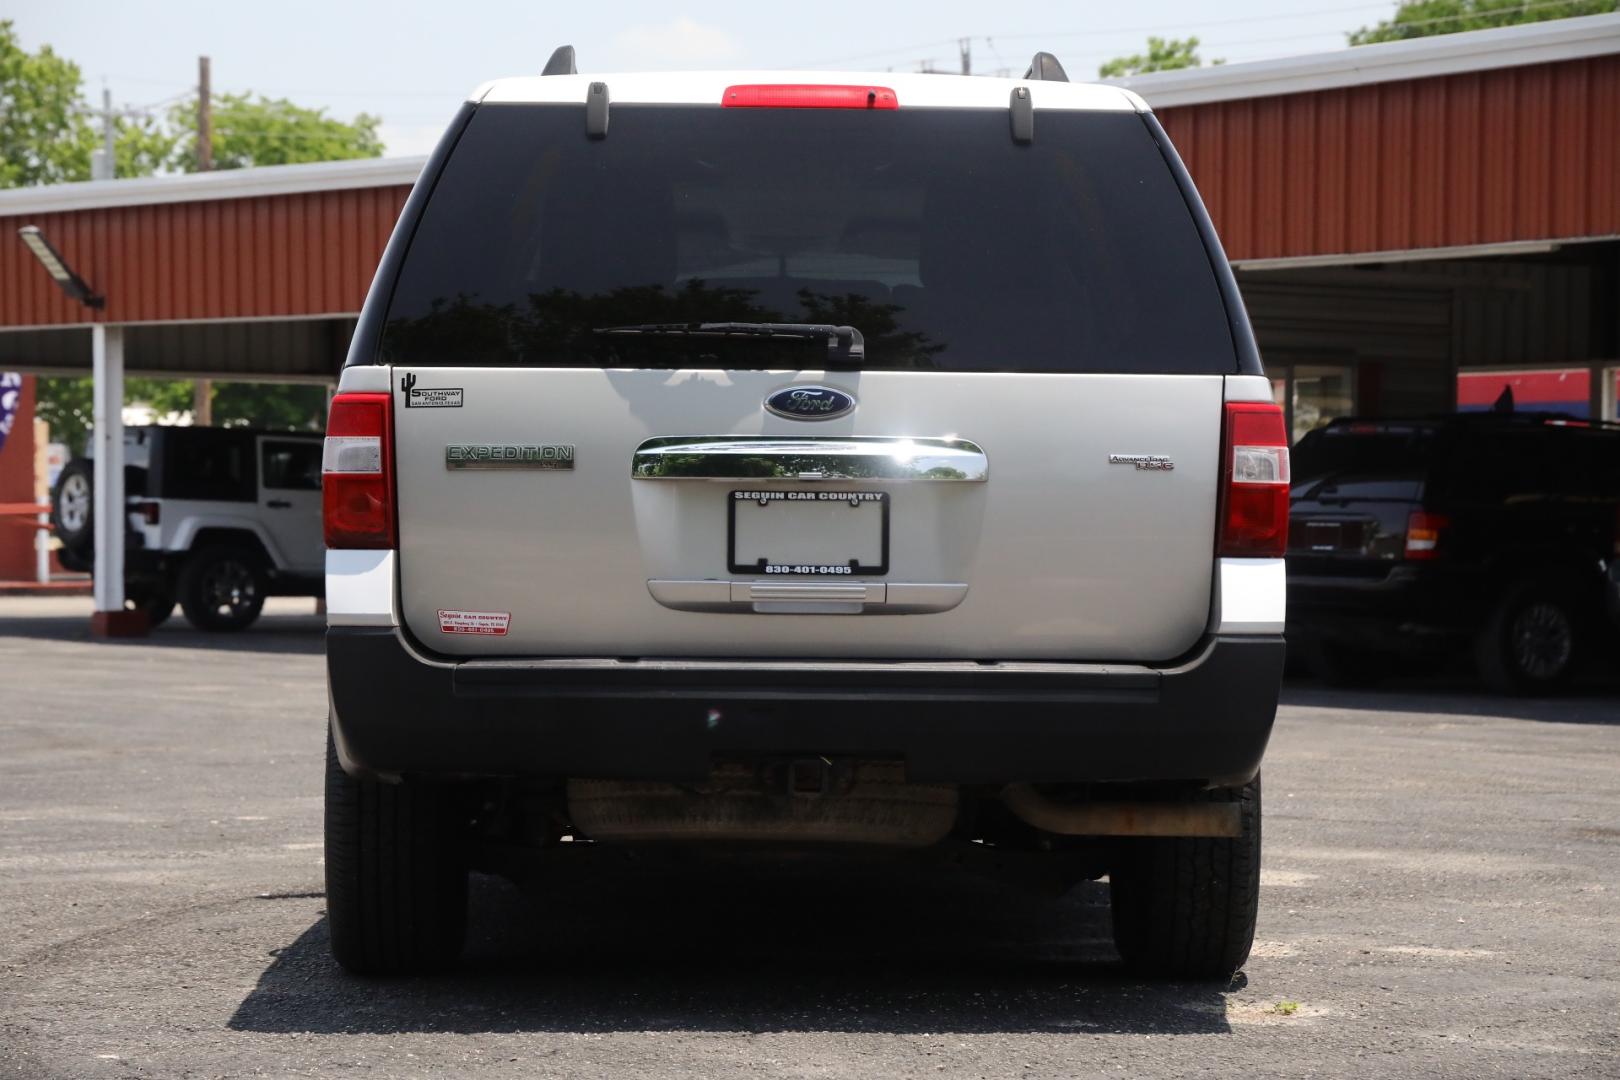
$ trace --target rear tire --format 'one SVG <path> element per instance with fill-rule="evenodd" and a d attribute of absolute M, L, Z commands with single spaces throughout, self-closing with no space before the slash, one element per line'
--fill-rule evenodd
<path fill-rule="evenodd" d="M 50 520 L 55 534 L 76 563 L 87 569 L 91 559 L 94 540 L 93 461 L 81 458 L 70 461 L 63 467 L 52 492 Z M 67 565 L 67 558 L 62 558 L 63 564 Z"/>
<path fill-rule="evenodd" d="M 188 621 L 201 630 L 230 632 L 244 629 L 258 618 L 265 600 L 266 580 L 262 562 L 257 553 L 245 548 L 233 547 L 211 547 L 196 552 L 189 556 L 180 574 L 178 584 L 179 599 Z"/>
<path fill-rule="evenodd" d="M 165 580 L 132 588 L 126 586 L 126 608 L 145 612 L 149 628 L 155 628 L 169 619 L 174 611 L 177 603 L 174 586 Z"/>
<path fill-rule="evenodd" d="M 442 970 L 455 962 L 463 946 L 466 925 L 468 866 L 456 787 L 409 781 L 395 784 L 351 778 L 340 766 L 329 730 L 325 790 L 325 880 L 330 945 L 337 962 L 356 974 L 393 975 Z"/>
<path fill-rule="evenodd" d="M 1129 969 L 1153 977 L 1186 980 L 1228 980 L 1245 964 L 1252 946 L 1258 908 L 1261 837 L 1260 781 L 1259 777 L 1241 788 L 1204 793 L 1200 798 L 1241 804 L 1242 834 L 1235 838 L 1156 838 L 1125 841 L 1110 874 L 1111 909 L 1115 944 Z"/>
<path fill-rule="evenodd" d="M 1556 693 L 1569 681 L 1578 666 L 1584 636 L 1580 610 L 1567 591 L 1553 583 L 1530 581 L 1511 588 L 1496 607 L 1475 642 L 1475 661 L 1480 678 L 1491 689 L 1510 696 Z"/>

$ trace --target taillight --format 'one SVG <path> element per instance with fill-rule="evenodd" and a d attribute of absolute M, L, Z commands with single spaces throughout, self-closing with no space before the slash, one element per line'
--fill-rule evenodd
<path fill-rule="evenodd" d="M 1223 482 L 1219 554 L 1226 556 L 1282 556 L 1286 551 L 1289 509 L 1289 454 L 1286 427 L 1281 407 L 1273 403 L 1231 402 L 1226 404 L 1223 450 Z"/>
<path fill-rule="evenodd" d="M 749 84 L 729 86 L 722 94 L 722 107 L 893 110 L 899 109 L 895 91 L 887 87 L 871 86 L 783 84 Z"/>
<path fill-rule="evenodd" d="M 1408 517 L 1404 554 L 1406 559 L 1416 561 L 1437 559 L 1440 539 L 1443 531 L 1450 523 L 1447 516 L 1418 510 L 1411 512 Z"/>
<path fill-rule="evenodd" d="M 137 502 L 131 506 L 131 512 L 141 518 L 146 525 L 153 526 L 158 525 L 161 520 L 161 504 L 153 501 Z"/>
<path fill-rule="evenodd" d="M 322 474 L 324 531 L 326 546 L 333 549 L 395 548 L 396 528 L 393 504 L 393 441 L 391 427 L 391 397 L 384 393 L 338 393 L 331 402 L 324 448 Z"/>

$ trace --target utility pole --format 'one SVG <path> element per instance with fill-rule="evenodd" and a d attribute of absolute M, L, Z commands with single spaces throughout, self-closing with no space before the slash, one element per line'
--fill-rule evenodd
<path fill-rule="evenodd" d="M 197 167 L 199 172 L 211 171 L 212 165 L 211 71 L 209 57 L 199 57 L 198 123 L 197 148 Z"/>
<path fill-rule="evenodd" d="M 971 50 L 971 38 L 964 37 L 959 39 L 959 46 L 962 75 L 972 75 Z"/>
<path fill-rule="evenodd" d="M 198 83 L 197 168 L 201 172 L 212 171 L 211 64 L 208 56 L 199 56 Z M 212 387 L 211 380 L 205 378 L 194 381 L 193 424 L 200 426 L 211 426 L 211 407 Z"/>
<path fill-rule="evenodd" d="M 103 88 L 103 107 L 99 114 L 102 123 L 104 147 L 92 152 L 91 167 L 91 180 L 107 180 L 114 179 L 116 175 L 116 159 L 115 155 L 116 135 L 110 88 Z"/>

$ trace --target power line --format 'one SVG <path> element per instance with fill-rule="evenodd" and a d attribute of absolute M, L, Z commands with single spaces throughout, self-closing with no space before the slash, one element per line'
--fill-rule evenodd
<path fill-rule="evenodd" d="M 1011 40 L 1046 39 L 1186 31 L 1188 23 L 1149 26 L 1092 28 L 1088 30 L 975 35 L 974 39 L 988 42 L 993 39 Z M 1213 20 L 1197 20 L 1191 24 L 1195 29 L 1210 27 L 1313 17 L 1389 8 L 1390 0 L 1373 3 L 1364 3 L 1352 6 L 1287 12 L 1265 15 Z M 895 55 L 956 43 L 960 39 L 944 39 L 894 49 L 810 62 L 793 66 L 813 67 Z"/>
<path fill-rule="evenodd" d="M 1004 39 L 1036 39 L 1082 37 L 1091 37 L 1103 34 L 1144 34 L 1182 32 L 1214 26 L 1238 25 L 1259 22 L 1272 22 L 1289 19 L 1310 18 L 1328 15 L 1345 14 L 1376 9 L 1388 9 L 1390 2 L 1366 3 L 1349 7 L 1300 11 L 1217 20 L 1196 20 L 1191 23 L 1152 26 L 1096 29 L 1085 31 L 1064 31 L 1051 33 L 997 34 Z M 1562 3 L 1568 0 L 1557 0 Z"/>
<path fill-rule="evenodd" d="M 1095 39 L 1118 35 L 1199 32 L 1209 27 L 1275 21 L 1389 8 L 1386 2 L 1347 7 L 1218 20 L 1197 20 L 1182 24 L 1118 28 L 1112 27 L 1078 31 L 1056 31 L 982 35 L 974 35 L 971 40 L 988 42 L 995 40 L 1057 40 L 1081 37 Z M 943 42 L 934 42 L 855 56 L 810 62 L 792 66 L 810 68 L 840 64 L 862 59 L 900 55 L 945 44 L 953 44 L 962 39 L 949 39 Z M 1491 11 L 1483 11 L 1396 22 L 1392 19 L 1382 20 L 1395 29 L 1431 27 L 1490 17 Z M 1263 45 L 1320 37 L 1321 33 L 1314 32 L 1283 36 L 1238 39 L 1214 43 L 1214 47 L 1223 49 L 1248 45 Z M 1506 9 L 1502 13 L 1523 13 L 1566 7 L 1569 0 L 1540 0 Z M 1105 50 L 1094 50 L 1083 55 L 1103 55 Z M 1339 31 L 1347 36 L 1356 31 Z"/>

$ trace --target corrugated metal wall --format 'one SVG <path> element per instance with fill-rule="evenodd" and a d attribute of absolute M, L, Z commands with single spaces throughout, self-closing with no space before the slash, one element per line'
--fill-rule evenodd
<path fill-rule="evenodd" d="M 104 319 L 113 322 L 246 318 L 358 312 L 378 259 L 410 188 L 406 185 L 279 196 L 108 208 L 0 219 L 0 299 L 0 326 L 26 326 L 84 322 L 85 308 L 64 296 L 23 245 L 13 239 L 20 225 L 36 224 L 77 271 L 108 298 Z"/>
<path fill-rule="evenodd" d="M 1284 96 L 1164 109 L 1159 115 L 1203 195 L 1231 259 L 1252 259 L 1427 248 L 1620 234 L 1620 55 Z"/>

